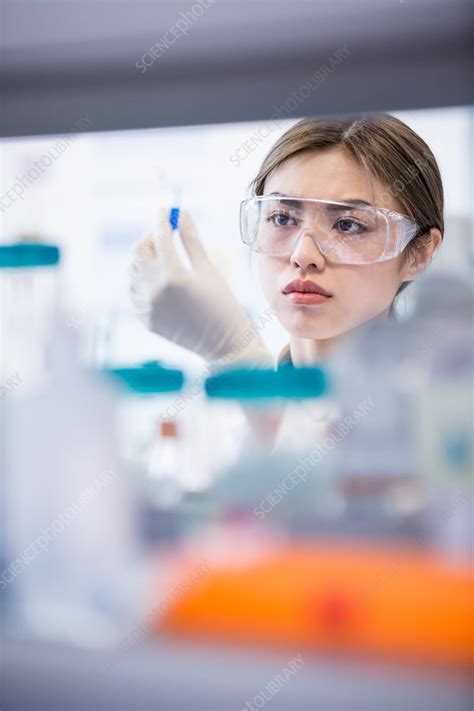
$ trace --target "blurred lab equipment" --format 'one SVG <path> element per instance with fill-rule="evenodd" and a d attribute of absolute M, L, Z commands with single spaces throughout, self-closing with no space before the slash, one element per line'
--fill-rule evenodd
<path fill-rule="evenodd" d="M 107 372 L 122 385 L 118 413 L 118 429 L 121 455 L 133 477 L 139 500 L 142 542 L 145 546 L 151 547 L 173 541 L 194 525 L 195 519 L 200 519 L 207 508 L 206 492 L 212 484 L 226 455 L 226 441 L 214 442 L 209 434 L 212 413 L 207 412 L 202 389 L 202 377 L 188 383 L 182 371 L 155 361 L 134 366 L 110 368 Z"/>
<path fill-rule="evenodd" d="M 468 570 L 454 571 L 430 552 L 416 547 L 386 545 L 376 542 L 354 542 L 347 538 L 285 540 L 275 535 L 271 540 L 267 535 L 263 546 L 256 538 L 253 549 L 246 545 L 244 553 L 228 538 L 216 553 L 216 540 L 205 539 L 182 551 L 179 557 L 179 578 L 188 582 L 170 601 L 163 614 L 155 617 L 154 625 L 155 633 L 206 640 L 226 640 L 235 643 L 267 645 L 335 654 L 371 656 L 383 661 L 428 663 L 466 669 L 474 667 L 474 650 L 469 622 L 473 613 L 472 591 L 473 577 Z M 208 562 L 208 569 L 196 579 L 194 572 L 203 559 Z"/>
<path fill-rule="evenodd" d="M 321 367 L 296 368 L 286 364 L 277 370 L 255 369 L 232 369 L 208 378 L 205 384 L 210 409 L 221 413 L 221 417 L 216 417 L 217 429 L 213 435 L 216 441 L 220 441 L 227 413 L 233 409 L 245 412 L 243 434 L 234 446 L 234 455 L 218 479 L 210 495 L 221 518 L 231 518 L 234 513 L 248 520 L 272 522 L 294 536 L 318 526 L 324 529 L 338 516 L 340 505 L 331 479 L 330 456 L 323 444 L 334 416 L 334 405 L 330 399 L 330 383 L 326 370 Z"/>
<path fill-rule="evenodd" d="M 474 543 L 472 519 L 473 505 L 473 372 L 474 361 L 472 284 L 463 277 L 440 273 L 422 276 L 414 286 L 414 306 L 411 314 L 403 321 L 391 320 L 373 323 L 356 333 L 335 363 L 344 416 L 353 415 L 362 399 L 370 393 L 374 411 L 354 424 L 338 449 L 337 471 L 342 485 L 350 495 L 350 506 L 359 508 L 361 527 L 377 517 L 425 545 L 437 547 L 439 552 L 462 566 L 469 564 Z"/>
<path fill-rule="evenodd" d="M 150 434 L 154 428 L 157 418 L 167 410 L 172 403 L 173 394 L 181 390 L 184 382 L 184 375 L 182 371 L 167 367 L 155 360 L 141 364 L 109 368 L 104 371 L 120 386 L 121 400 L 119 411 L 120 444 L 122 455 L 130 461 L 140 461 L 150 441 Z M 173 418 L 174 412 L 170 412 L 168 419 Z"/>
<path fill-rule="evenodd" d="M 458 363 L 459 386 L 466 388 L 472 360 L 464 338 L 446 339 L 446 351 L 428 351 L 430 367 L 419 348 L 420 324 L 414 317 L 401 324 L 392 320 L 370 324 L 344 345 L 327 374 L 317 369 L 312 372 L 286 366 L 271 375 L 265 371 L 232 371 L 207 379 L 206 392 L 217 405 L 245 404 L 250 431 L 231 465 L 220 476 L 210 494 L 214 512 L 201 536 L 183 543 L 175 557 L 180 579 L 190 581 L 153 622 L 156 633 L 267 644 L 351 654 L 375 655 L 390 661 L 402 659 L 465 669 L 474 667 L 474 650 L 470 624 L 474 612 L 472 567 L 459 555 L 455 565 L 437 541 L 437 533 L 448 536 L 442 520 L 429 522 L 435 510 L 436 480 L 426 468 L 425 447 L 416 418 L 426 384 L 446 395 L 447 376 L 441 377 L 440 364 Z M 318 382 L 315 401 L 325 393 L 326 378 L 337 402 L 320 436 L 302 443 L 310 431 L 308 411 L 296 406 L 293 417 L 294 440 L 282 438 L 281 447 L 275 448 L 278 430 L 284 418 L 283 393 L 295 395 L 298 388 L 308 396 Z M 449 438 L 441 430 L 465 432 L 467 411 L 462 397 L 448 399 L 449 417 L 436 428 L 439 446 Z M 453 466 L 465 467 L 466 444 L 459 445 L 459 436 L 452 448 Z M 209 567 L 196 581 L 192 577 L 192 570 L 205 559 Z M 446 485 L 457 476 L 438 460 Z M 468 497 L 455 515 L 466 522 Z M 424 414 L 427 424 L 439 416 Z M 456 317 L 463 321 L 459 302 Z"/>
<path fill-rule="evenodd" d="M 424 375 L 420 402 L 419 423 L 422 446 L 422 464 L 424 473 L 439 487 L 468 486 L 474 469 L 473 446 L 474 430 L 473 425 L 474 317 L 474 295 L 472 283 L 460 278 L 443 274 L 425 276 L 418 286 L 413 317 L 414 327 L 422 334 L 424 347 Z"/>
<path fill-rule="evenodd" d="M 429 502 L 427 521 L 433 544 L 454 564 L 472 566 L 474 553 L 474 311 L 473 285 L 470 280 L 445 273 L 424 276 L 417 286 L 412 329 L 421 335 L 423 346 L 421 357 L 423 369 L 416 409 L 416 430 L 418 439 L 420 472 L 426 484 Z"/>
<path fill-rule="evenodd" d="M 472 526 L 473 484 L 473 310 L 472 286 L 462 277 L 444 274 L 422 276 L 414 286 L 414 306 L 410 315 L 403 320 L 376 321 L 359 330 L 339 352 L 333 364 L 335 380 L 338 384 L 343 421 L 347 423 L 347 433 L 337 450 L 336 474 L 346 497 L 346 509 L 359 521 L 360 531 L 375 525 L 375 530 L 397 533 L 425 546 L 438 548 L 438 554 L 450 552 L 450 558 L 465 566 L 474 542 Z M 361 413 L 361 405 L 369 396 L 372 405 L 369 411 Z"/>
<path fill-rule="evenodd" d="M 57 306 L 59 285 L 58 266 L 60 259 L 60 250 L 57 245 L 39 242 L 20 242 L 0 245 L 0 290 L 2 306 L 0 321 L 0 383 L 2 387 L 2 395 L 24 395 L 38 387 L 45 374 L 49 354 L 52 324 Z M 21 387 L 15 387 L 15 376 Z"/>
<path fill-rule="evenodd" d="M 327 364 L 324 368 L 298 368 L 283 366 L 277 371 L 231 371 L 217 375 L 206 382 L 206 390 L 211 400 L 216 399 L 216 404 L 232 405 L 232 398 L 245 409 L 248 431 L 239 457 L 235 456 L 232 469 L 218 482 L 231 498 L 239 490 L 244 502 L 253 501 L 253 514 L 260 518 L 279 518 L 293 535 L 341 535 L 361 537 L 413 535 L 412 527 L 421 526 L 413 517 L 413 509 L 398 511 L 397 506 L 402 493 L 416 495 L 418 485 L 414 478 L 414 465 L 409 447 L 409 428 L 403 426 L 407 414 L 399 392 L 387 378 L 383 368 L 379 369 L 381 386 L 375 369 L 368 390 L 362 366 L 357 380 L 354 376 L 359 364 L 357 349 L 351 347 L 329 373 Z M 379 405 L 384 397 L 384 417 L 377 414 L 370 392 L 377 392 Z"/>
<path fill-rule="evenodd" d="M 56 313 L 51 349 L 48 378 L 26 398 L 8 398 L 3 402 L 4 454 L 3 498 L 6 567 L 2 573 L 2 588 L 6 594 L 6 630 L 14 636 L 61 640 L 72 644 L 105 645 L 112 643 L 133 622 L 139 600 L 139 556 L 136 531 L 136 512 L 132 488 L 119 459 L 114 419 L 117 391 L 102 375 L 81 365 L 79 361 L 77 332 L 66 325 L 66 316 Z"/>
<path fill-rule="evenodd" d="M 5 405 L 14 398 L 25 397 L 39 387 L 45 375 L 47 358 L 51 335 L 51 324 L 57 304 L 58 279 L 57 268 L 60 258 L 60 250 L 56 245 L 33 241 L 30 236 L 29 240 L 0 245 L 0 430 L 2 434 L 0 442 L 0 492 L 2 507 L 0 542 L 0 562 L 3 571 L 10 561 L 6 535 L 5 507 L 6 477 L 6 436 Z M 8 598 L 3 584 L 0 593 L 2 601 Z"/>
<path fill-rule="evenodd" d="M 195 226 L 187 212 L 180 213 L 179 229 L 173 231 L 169 223 L 169 213 L 164 209 L 161 213 L 161 221 L 155 234 L 140 241 L 135 249 L 135 255 L 131 267 L 131 297 L 138 315 L 150 330 L 199 355 L 208 361 L 222 361 L 227 364 L 241 361 L 253 364 L 270 364 L 272 359 L 259 335 L 253 332 L 252 324 L 232 293 L 225 279 L 211 262 L 197 234 Z M 178 254 L 177 244 L 183 244 L 191 265 L 190 269 L 186 268 Z"/>
<path fill-rule="evenodd" d="M 331 365 L 341 411 L 340 419 L 342 436 L 335 451 L 334 474 L 345 500 L 345 522 L 355 534 L 373 536 L 402 536 L 410 538 L 423 536 L 422 510 L 426 503 L 418 468 L 416 426 L 414 415 L 416 399 L 416 376 L 413 363 L 413 342 L 405 325 L 390 319 L 370 323 L 353 334 L 337 352 Z"/>
<path fill-rule="evenodd" d="M 176 508 L 183 495 L 183 474 L 186 464 L 183 446 L 182 418 L 177 418 L 174 401 L 183 387 L 184 377 L 182 371 L 167 367 L 158 362 L 148 362 L 140 365 L 111 368 L 106 371 L 121 386 L 117 420 L 121 456 L 126 462 L 135 482 L 139 501 L 141 528 L 145 541 L 172 537 L 176 536 L 177 518 Z"/>

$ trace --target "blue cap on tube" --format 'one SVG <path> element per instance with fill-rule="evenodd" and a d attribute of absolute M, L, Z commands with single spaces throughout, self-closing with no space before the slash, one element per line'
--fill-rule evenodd
<path fill-rule="evenodd" d="M 173 231 L 177 229 L 178 227 L 180 208 L 176 207 L 172 207 L 170 210 L 170 215 L 169 220 L 171 227 Z"/>

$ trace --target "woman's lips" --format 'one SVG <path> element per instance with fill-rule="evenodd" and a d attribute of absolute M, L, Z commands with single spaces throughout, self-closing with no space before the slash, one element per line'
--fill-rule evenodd
<path fill-rule="evenodd" d="M 309 279 L 304 280 L 296 279 L 288 284 L 283 290 L 283 294 L 293 303 L 298 304 L 319 304 L 327 302 L 332 296 L 331 292 L 326 291 L 323 287 Z"/>
<path fill-rule="evenodd" d="M 293 291 L 286 294 L 285 295 L 292 303 L 297 304 L 319 304 L 327 302 L 331 297 L 319 293 L 313 292 L 303 292 Z"/>

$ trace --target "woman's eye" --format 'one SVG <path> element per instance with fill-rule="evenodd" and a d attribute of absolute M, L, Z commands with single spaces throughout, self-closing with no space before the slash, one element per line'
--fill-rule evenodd
<path fill-rule="evenodd" d="M 341 218 L 336 222 L 335 227 L 339 230 L 345 234 L 355 234 L 357 235 L 367 231 L 365 226 L 361 223 L 353 219 L 349 218 Z"/>
<path fill-rule="evenodd" d="M 269 221 L 274 225 L 278 227 L 284 227 L 289 225 L 292 220 L 294 225 L 294 218 L 290 215 L 286 213 L 282 212 L 277 212 L 270 215 L 267 219 Z"/>

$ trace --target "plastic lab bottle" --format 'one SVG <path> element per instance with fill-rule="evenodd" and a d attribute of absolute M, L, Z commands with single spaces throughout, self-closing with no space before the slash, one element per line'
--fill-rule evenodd
<path fill-rule="evenodd" d="M 39 385 L 46 369 L 51 336 L 52 321 L 57 307 L 58 287 L 58 266 L 60 259 L 60 250 L 56 245 L 37 242 L 19 242 L 17 243 L 0 245 L 0 341 L 2 345 L 0 349 L 0 375 L 1 397 L 25 395 Z"/>
<path fill-rule="evenodd" d="M 138 554 L 136 542 L 136 515 L 133 492 L 120 460 L 115 428 L 116 388 L 99 373 L 83 367 L 79 362 L 77 336 L 58 316 L 53 337 L 49 378 L 27 398 L 6 400 L 3 410 L 5 431 L 5 486 L 4 499 L 6 546 L 9 573 L 3 579 L 12 593 L 9 597 L 9 622 L 12 632 L 48 639 L 53 638 L 77 644 L 96 645 L 111 643 L 119 638 L 134 617 L 138 591 Z"/>
<path fill-rule="evenodd" d="M 167 537 L 166 528 L 169 523 L 172 529 L 167 532 L 172 537 L 176 522 L 170 512 L 177 507 L 188 492 L 189 481 L 200 476 L 198 457 L 192 463 L 189 456 L 194 444 L 192 433 L 184 423 L 187 415 L 192 417 L 192 413 L 179 410 L 176 404 L 184 383 L 183 371 L 165 366 L 156 361 L 134 366 L 109 369 L 109 373 L 121 386 L 120 406 L 118 410 L 121 447 L 122 455 L 133 471 L 140 500 L 140 509 L 144 526 L 145 540 L 152 542 L 154 535 Z"/>

